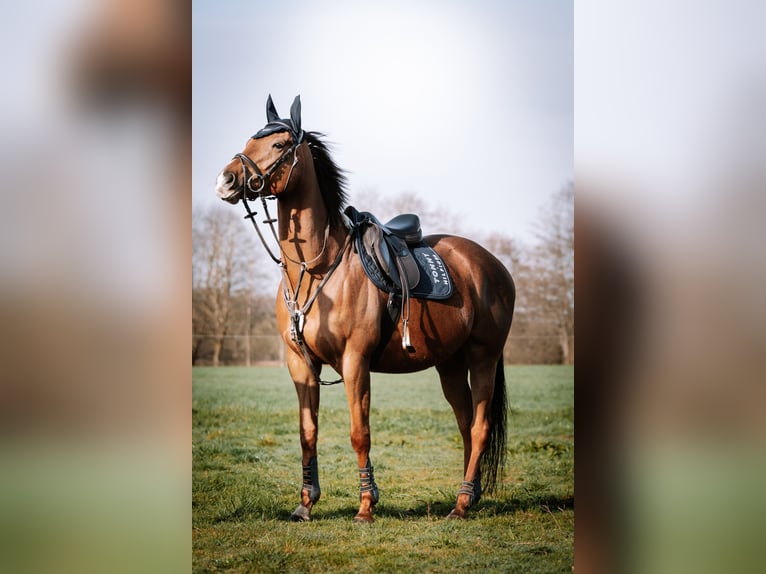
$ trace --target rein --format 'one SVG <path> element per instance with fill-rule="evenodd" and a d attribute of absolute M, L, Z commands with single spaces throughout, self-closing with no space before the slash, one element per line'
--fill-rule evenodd
<path fill-rule="evenodd" d="M 285 187 L 288 185 L 294 168 L 298 161 L 297 148 L 299 144 L 294 143 L 262 174 L 256 163 L 243 153 L 237 153 L 234 157 L 240 160 L 243 172 L 243 182 L 242 201 L 247 213 L 244 219 L 250 219 L 266 251 L 275 263 L 282 264 L 281 259 L 275 256 L 262 234 L 254 218 L 257 213 L 251 210 L 247 197 L 247 187 L 260 198 L 267 218 L 262 222 L 269 225 L 273 236 L 284 256 L 290 259 L 281 248 L 274 225 L 278 220 L 270 216 L 266 202 L 267 198 L 275 199 L 276 195 L 270 195 L 264 191 L 265 185 L 273 173 L 287 158 L 292 151 L 293 160 Z M 245 180 L 248 165 L 253 173 Z M 252 184 L 255 177 L 257 184 L 257 188 Z"/>
<path fill-rule="evenodd" d="M 251 221 L 265 249 L 273 261 L 279 265 L 283 276 L 282 283 L 282 293 L 285 304 L 290 314 L 290 337 L 299 347 L 317 383 L 321 385 L 332 385 L 344 382 L 342 378 L 332 381 L 322 381 L 311 358 L 303 334 L 306 315 L 322 289 L 341 262 L 344 254 L 349 245 L 353 234 L 349 233 L 343 246 L 320 283 L 303 306 L 299 307 L 297 300 L 303 278 L 309 266 L 319 260 L 325 252 L 330 229 L 330 221 L 328 220 L 324 235 L 323 245 L 318 255 L 308 261 L 298 261 L 289 256 L 281 246 L 274 225 L 278 220 L 270 216 L 266 199 L 276 199 L 276 196 L 264 191 L 265 184 L 277 168 L 293 153 L 293 160 L 285 187 L 287 188 L 294 168 L 298 161 L 297 148 L 299 144 L 294 143 L 263 173 L 247 155 L 239 153 L 234 156 L 240 160 L 243 171 L 243 183 L 242 202 L 247 212 L 245 218 Z M 281 256 L 301 267 L 297 283 L 293 290 L 287 271 L 287 266 L 283 259 L 276 257 L 266 241 L 255 219 L 257 213 L 250 208 L 245 187 L 257 195 L 261 200 L 266 218 L 263 223 L 268 224 L 279 248 Z M 253 173 L 245 180 L 248 165 Z"/>

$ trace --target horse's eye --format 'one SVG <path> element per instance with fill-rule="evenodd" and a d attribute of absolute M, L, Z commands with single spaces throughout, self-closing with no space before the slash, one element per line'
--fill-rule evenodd
<path fill-rule="evenodd" d="M 277 142 L 273 144 L 273 147 L 279 150 L 283 149 L 284 145 L 284 144 L 280 142 Z"/>

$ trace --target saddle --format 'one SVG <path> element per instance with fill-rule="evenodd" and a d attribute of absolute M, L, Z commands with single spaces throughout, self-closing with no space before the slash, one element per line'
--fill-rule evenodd
<path fill-rule="evenodd" d="M 414 352 L 409 336 L 408 327 L 410 297 L 426 299 L 446 299 L 452 295 L 452 283 L 446 267 L 438 254 L 422 241 L 423 237 L 419 217 L 414 214 L 400 214 L 384 224 L 369 212 L 360 212 L 350 205 L 345 211 L 355 237 L 355 247 L 367 275 L 378 288 L 389 294 L 387 310 L 394 325 L 401 315 L 403 321 L 402 347 L 409 352 Z"/>
<path fill-rule="evenodd" d="M 364 251 L 372 256 L 382 272 L 391 282 L 396 291 L 413 288 L 419 283 L 420 273 L 409 247 L 417 245 L 422 241 L 422 233 L 418 216 L 413 214 L 403 214 L 397 216 L 385 224 L 380 223 L 372 214 L 368 214 L 369 222 L 361 233 L 361 237 Z"/>

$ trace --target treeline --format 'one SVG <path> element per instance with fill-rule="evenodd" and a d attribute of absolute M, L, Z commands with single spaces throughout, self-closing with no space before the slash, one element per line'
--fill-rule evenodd
<path fill-rule="evenodd" d="M 280 276 L 277 266 L 266 255 L 252 228 L 242 220 L 239 210 L 231 206 L 215 205 L 193 209 L 192 361 L 194 365 L 240 365 L 283 362 L 284 350 L 276 328 L 274 308 Z M 480 235 L 460 228 L 458 217 L 442 208 L 432 208 L 412 194 L 402 194 L 384 205 L 374 193 L 361 194 L 354 203 L 384 219 L 403 212 L 419 213 L 425 232 L 448 226 L 455 234 L 468 236 L 485 246 L 510 270 L 516 283 L 517 295 L 513 324 L 505 349 L 505 364 L 574 364 L 574 235 L 573 186 L 571 182 L 553 195 L 537 218 L 532 242 L 524 242 L 503 233 Z"/>

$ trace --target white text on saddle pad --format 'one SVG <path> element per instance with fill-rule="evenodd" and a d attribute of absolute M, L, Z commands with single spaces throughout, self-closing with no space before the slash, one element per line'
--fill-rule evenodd
<path fill-rule="evenodd" d="M 428 253 L 423 253 L 423 256 L 428 265 L 430 273 L 433 278 L 434 284 L 447 283 L 449 282 L 449 277 L 441 260 L 434 257 Z"/>

